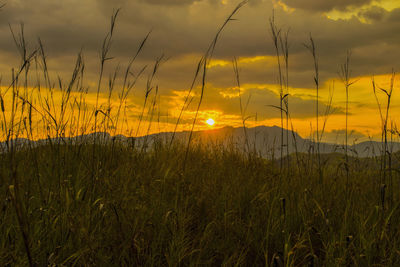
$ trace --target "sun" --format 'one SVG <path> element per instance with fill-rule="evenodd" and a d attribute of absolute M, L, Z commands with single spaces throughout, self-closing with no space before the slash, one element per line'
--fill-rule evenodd
<path fill-rule="evenodd" d="M 215 122 L 212 118 L 208 118 L 210 119 L 207 119 L 206 123 L 210 126 L 212 126 L 216 123 Z"/>

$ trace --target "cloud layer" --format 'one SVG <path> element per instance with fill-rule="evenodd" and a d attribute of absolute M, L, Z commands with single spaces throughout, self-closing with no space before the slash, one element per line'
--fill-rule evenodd
<path fill-rule="evenodd" d="M 365 5 L 370 3 L 374 0 L 326 0 L 322 1 L 314 0 L 283 0 L 283 2 L 287 4 L 289 6 L 295 8 L 308 10 L 315 11 L 330 11 L 334 9 L 344 10 L 355 6 Z"/>

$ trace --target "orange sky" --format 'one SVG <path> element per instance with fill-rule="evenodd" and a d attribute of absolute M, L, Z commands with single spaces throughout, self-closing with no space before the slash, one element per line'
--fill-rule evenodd
<path fill-rule="evenodd" d="M 100 94 L 98 108 L 106 113 L 98 113 L 98 131 L 107 129 L 111 134 L 122 134 L 135 136 L 165 131 L 173 131 L 188 91 L 178 91 L 172 96 L 166 96 L 150 94 L 138 130 L 140 115 L 143 110 L 143 98 L 131 96 L 121 106 L 118 130 L 114 128 L 120 103 L 118 99 L 118 90 L 109 99 L 107 94 Z M 349 88 L 349 129 L 355 131 L 353 138 L 362 141 L 372 137 L 379 140 L 381 129 L 381 119 L 372 87 L 372 77 L 355 77 L 351 79 L 356 82 Z M 61 106 L 63 93 L 59 89 L 54 89 L 52 94 L 46 89 L 42 88 L 39 94 L 38 88 L 28 88 L 29 95 L 25 95 L 24 88 L 20 88 L 19 95 L 33 103 L 32 117 L 34 132 L 34 138 L 45 138 L 47 134 L 55 135 L 55 125 L 48 113 L 52 114 L 57 121 L 61 121 Z M 320 88 L 320 128 L 326 119 L 325 135 L 325 141 L 341 141 L 340 134 L 338 137 L 337 129 L 344 129 L 345 121 L 344 109 L 345 105 L 345 92 L 343 84 L 338 80 L 329 80 Z M 64 131 L 66 135 L 73 135 L 87 133 L 93 131 L 96 94 L 72 92 L 69 98 L 65 113 L 64 120 L 67 126 Z M 200 109 L 195 130 L 202 130 L 227 126 L 242 127 L 241 115 L 237 114 L 240 109 L 238 88 L 233 86 L 229 91 L 219 91 L 220 95 L 224 101 L 230 102 L 235 110 L 221 109 L 214 105 L 215 109 L 209 109 L 206 104 Z M 253 114 L 248 112 L 243 116 L 247 117 L 246 126 L 251 127 L 259 125 L 280 125 L 280 119 L 274 115 L 267 119 L 263 113 L 280 114 L 274 108 L 266 106 L 262 109 Z M 304 137 L 308 137 L 316 128 L 315 116 L 300 118 L 294 117 L 291 121 L 295 130 Z M 198 97 L 198 92 L 194 92 L 195 96 L 190 106 L 184 110 L 178 130 L 189 130 L 196 112 Z M 398 121 L 400 111 L 399 77 L 396 76 L 389 121 L 396 125 Z M 315 110 L 315 90 L 307 88 L 289 88 L 291 96 L 310 101 L 311 109 Z M 256 84 L 242 84 L 241 89 L 242 102 L 245 106 L 247 90 L 257 88 L 261 95 L 266 88 L 278 95 L 278 85 Z M 6 88 L 2 87 L 2 94 L 5 104 L 5 118 L 9 124 L 12 116 L 12 93 L 11 89 L 4 95 Z M 385 89 L 390 87 L 390 74 L 374 76 L 377 87 Z M 333 92 L 332 107 L 340 112 L 334 112 L 328 117 L 324 116 L 326 107 L 321 105 L 328 102 L 329 97 Z M 383 113 L 386 106 L 386 96 L 380 89 L 377 93 Z M 15 121 L 17 126 L 21 114 L 22 102 L 19 98 Z M 23 115 L 27 120 L 29 116 L 29 104 L 25 104 Z M 205 122 L 210 118 L 216 121 L 212 127 Z M 45 129 L 49 122 L 53 129 L 48 133 Z M 205 90 L 216 90 L 209 83 Z M 46 106 L 46 98 L 50 103 L 50 111 Z M 22 130 L 21 137 L 26 136 L 26 132 Z M 208 93 L 206 92 L 204 102 L 206 103 Z M 359 136 L 360 132 L 366 136 Z"/>

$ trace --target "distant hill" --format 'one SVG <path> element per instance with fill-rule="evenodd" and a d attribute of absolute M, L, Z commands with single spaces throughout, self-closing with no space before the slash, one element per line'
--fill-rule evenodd
<path fill-rule="evenodd" d="M 192 141 L 196 143 L 200 142 L 206 145 L 212 146 L 215 145 L 232 146 L 244 152 L 251 151 L 256 153 L 265 158 L 280 157 L 281 153 L 281 128 L 276 126 L 260 126 L 252 128 L 246 128 L 240 127 L 236 128 L 227 126 L 223 128 L 210 130 L 198 131 L 193 132 L 193 137 Z M 182 132 L 176 132 L 175 135 L 171 132 L 165 132 L 138 137 L 134 138 L 121 135 L 111 136 L 107 133 L 96 133 L 80 136 L 55 139 L 46 139 L 35 141 L 31 141 L 27 139 L 21 138 L 14 140 L 16 147 L 23 147 L 29 145 L 37 145 L 53 143 L 89 143 L 93 142 L 96 135 L 100 143 L 105 143 L 115 141 L 138 147 L 151 146 L 155 140 L 169 143 L 174 135 L 174 141 L 181 142 L 187 142 L 190 134 L 189 130 Z M 312 140 L 303 138 L 295 132 L 289 131 L 284 129 L 283 148 L 283 154 L 285 157 L 287 149 L 286 135 L 289 134 L 289 154 L 296 152 L 305 153 L 311 153 L 316 151 L 318 145 Z M 351 145 L 347 148 L 351 156 L 365 157 L 381 156 L 382 147 L 382 143 L 374 141 L 367 141 Z M 345 145 L 329 143 L 320 143 L 320 153 L 344 153 Z M 389 142 L 388 146 L 390 151 L 395 152 L 400 151 L 400 142 Z M 0 149 L 5 150 L 7 146 L 5 142 L 0 142 Z"/>
<path fill-rule="evenodd" d="M 226 127 L 218 129 L 193 132 L 193 142 L 200 142 L 211 145 L 216 145 L 220 144 L 234 146 L 242 151 L 255 151 L 264 158 L 280 157 L 281 143 L 281 128 L 276 126 L 259 126 L 257 127 L 244 129 L 243 127 L 236 128 L 232 127 Z M 286 135 L 289 134 L 289 154 L 296 152 L 307 153 L 316 151 L 318 145 L 312 140 L 303 138 L 297 133 L 284 129 L 284 134 L 283 143 L 284 147 L 283 155 L 286 155 Z M 382 147 L 382 143 L 374 141 L 365 141 L 348 146 L 349 155 L 361 157 L 369 157 L 381 155 Z M 344 153 L 346 147 L 342 144 L 326 143 L 320 142 L 320 153 Z M 145 142 L 151 143 L 151 140 L 157 139 L 167 141 L 171 140 L 173 133 L 161 133 L 143 137 L 136 138 L 139 145 Z M 177 132 L 175 135 L 175 140 L 188 141 L 189 132 L 184 132 Z M 388 142 L 389 151 L 400 151 L 400 142 Z"/>

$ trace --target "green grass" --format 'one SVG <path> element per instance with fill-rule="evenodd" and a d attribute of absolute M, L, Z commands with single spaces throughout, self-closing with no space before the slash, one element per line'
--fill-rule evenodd
<path fill-rule="evenodd" d="M 192 147 L 188 155 L 185 172 L 181 172 L 186 150 L 184 146 L 176 145 L 169 149 L 160 142 L 152 150 L 145 152 L 117 144 L 98 145 L 96 157 L 92 157 L 93 146 L 87 145 L 48 145 L 20 151 L 15 154 L 17 185 L 6 180 L 11 176 L 8 165 L 10 153 L 0 155 L 1 170 L 0 265 L 29 265 L 20 227 L 24 227 L 33 263 L 40 266 L 53 265 L 118 266 L 122 265 L 157 266 L 264 266 L 280 266 L 283 261 L 285 266 L 318 265 L 331 266 L 346 265 L 370 266 L 374 264 L 395 266 L 400 264 L 399 248 L 400 244 L 399 231 L 400 215 L 398 194 L 382 209 L 376 177 L 380 171 L 352 162 L 350 188 L 346 187 L 346 172 L 337 172 L 338 157 L 333 155 L 326 167 L 324 184 L 320 184 L 318 172 L 308 173 L 293 173 L 289 180 L 280 180 L 279 165 L 254 156 L 242 155 L 230 149 Z M 19 225 L 12 199 L 19 199 L 23 223 Z"/>

